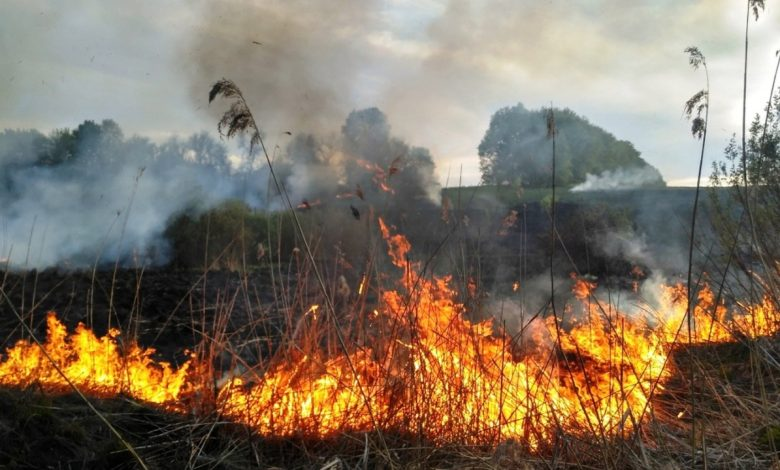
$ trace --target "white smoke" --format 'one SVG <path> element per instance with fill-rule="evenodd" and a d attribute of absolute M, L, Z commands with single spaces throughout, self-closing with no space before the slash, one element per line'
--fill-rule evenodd
<path fill-rule="evenodd" d="M 124 265 L 155 265 L 167 262 L 168 248 L 163 233 L 171 217 L 188 209 L 207 209 L 229 198 L 240 198 L 246 191 L 244 179 L 207 165 L 190 162 L 183 158 L 162 159 L 148 151 L 152 146 L 142 151 L 121 152 L 120 158 L 110 162 L 89 160 L 82 156 L 70 162 L 50 166 L 34 165 L 17 168 L 5 168 L 5 185 L 0 191 L 0 260 L 14 268 L 44 268 L 54 266 L 80 268 L 118 260 Z M 185 147 L 184 152 L 193 152 Z"/>
<path fill-rule="evenodd" d="M 615 170 L 606 170 L 599 175 L 587 174 L 585 182 L 571 188 L 571 191 L 589 191 L 622 190 L 663 186 L 663 181 L 659 173 L 655 168 L 647 166 L 638 168 L 619 168 Z"/>
<path fill-rule="evenodd" d="M 603 253 L 609 257 L 617 259 L 623 259 L 633 263 L 654 267 L 654 258 L 644 235 L 635 233 L 627 230 L 618 232 L 608 232 L 597 238 L 597 246 Z"/>
<path fill-rule="evenodd" d="M 158 146 L 138 136 L 124 140 L 118 125 L 109 120 L 99 125 L 88 121 L 71 136 L 79 142 L 73 148 L 53 155 L 63 160 L 45 161 L 50 157 L 48 148 L 63 144 L 67 139 L 53 137 L 43 147 L 31 144 L 45 136 L 31 132 L 6 131 L 0 134 L 0 263 L 7 263 L 14 268 L 29 269 L 56 266 L 87 268 L 97 264 L 119 261 L 123 266 L 160 265 L 168 261 L 170 248 L 164 235 L 170 221 L 181 213 L 207 210 L 229 199 L 241 199 L 251 207 L 279 208 L 281 199 L 269 187 L 268 168 L 255 169 L 246 164 L 237 174 L 228 151 L 207 133 L 196 134 L 186 140 L 172 139 Z M 295 204 L 303 200 L 333 202 L 345 191 L 354 196 L 352 202 L 359 211 L 377 201 L 385 201 L 387 209 L 403 210 L 428 204 L 428 194 L 438 191 L 433 160 L 427 150 L 413 147 L 392 136 L 385 115 L 375 108 L 349 113 L 342 136 L 327 137 L 297 134 L 276 159 L 277 174 Z M 378 187 L 381 182 L 396 192 L 391 199 Z"/>

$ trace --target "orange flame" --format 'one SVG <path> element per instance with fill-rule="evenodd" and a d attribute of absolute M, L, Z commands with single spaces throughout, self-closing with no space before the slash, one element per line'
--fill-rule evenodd
<path fill-rule="evenodd" d="M 0 385 L 25 387 L 37 383 L 50 391 L 63 391 L 69 388 L 68 383 L 57 370 L 58 367 L 75 386 L 98 396 L 110 397 L 122 393 L 150 403 L 167 405 L 177 409 L 179 401 L 189 389 L 188 377 L 189 361 L 176 370 L 167 363 L 153 360 L 154 349 L 143 349 L 131 342 L 123 352 L 118 343 L 120 332 L 112 328 L 106 336 L 99 338 L 83 325 L 79 324 L 74 333 L 68 337 L 65 326 L 56 318 L 54 312 L 47 315 L 48 339 L 42 346 L 23 340 L 8 350 L 4 361 L 0 363 Z M 47 353 L 57 367 L 47 357 Z"/>
<path fill-rule="evenodd" d="M 760 304 L 740 305 L 739 312 L 730 314 L 722 301 L 717 301 L 716 296 L 706 284 L 699 290 L 697 298 L 692 299 L 693 313 L 691 339 L 694 343 L 734 341 L 740 337 L 754 338 L 774 334 L 780 330 L 779 316 L 776 307 L 768 297 L 764 297 Z M 662 307 L 667 316 L 662 326 L 666 340 L 670 342 L 677 340 L 688 341 L 688 330 L 687 313 L 688 307 L 687 290 L 683 284 L 678 285 L 663 288 Z"/>
<path fill-rule="evenodd" d="M 662 298 L 664 318 L 647 319 L 621 312 L 609 304 L 601 304 L 594 296 L 595 283 L 575 278 L 573 293 L 581 302 L 553 316 L 527 324 L 518 339 L 495 329 L 492 321 L 472 322 L 446 278 L 421 276 L 419 263 L 409 261 L 411 246 L 406 238 L 393 232 L 380 218 L 379 225 L 393 264 L 404 271 L 396 290 L 383 291 L 381 308 L 371 312 L 371 347 L 355 347 L 350 354 L 329 355 L 320 345 L 287 348 L 253 376 L 235 377 L 221 383 L 213 404 L 227 417 L 250 426 L 262 435 L 324 437 L 352 431 L 369 431 L 374 427 L 419 435 L 434 443 L 496 444 L 511 437 L 535 449 L 561 432 L 607 437 L 634 430 L 649 415 L 652 395 L 672 374 L 666 359 L 686 315 L 687 295 L 680 285 L 666 289 Z M 121 343 L 117 329 L 100 338 L 80 324 L 71 336 L 52 313 L 47 318 L 49 335 L 42 347 L 24 340 L 9 349 L 0 365 L 0 385 L 22 387 L 37 383 L 47 390 L 64 392 L 69 386 L 45 356 L 44 350 L 77 387 L 98 397 L 123 394 L 176 411 L 187 411 L 187 398 L 200 389 L 199 366 L 193 358 L 178 368 L 151 359 L 155 351 Z M 733 339 L 735 334 L 760 335 L 777 332 L 777 313 L 769 299 L 739 315 L 730 315 L 709 289 L 700 290 L 694 310 L 695 341 L 723 341 Z M 319 307 L 313 305 L 305 315 L 316 318 Z"/>
<path fill-rule="evenodd" d="M 372 173 L 372 180 L 376 186 L 380 188 L 383 191 L 391 194 L 395 194 L 394 189 L 387 184 L 388 177 L 393 175 L 398 172 L 397 167 L 391 165 L 391 166 L 387 171 L 383 168 L 376 164 L 362 159 L 357 159 L 356 161 L 359 166 Z"/>

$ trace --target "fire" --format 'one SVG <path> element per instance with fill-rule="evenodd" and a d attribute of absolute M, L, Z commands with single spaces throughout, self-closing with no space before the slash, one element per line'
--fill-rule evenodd
<path fill-rule="evenodd" d="M 571 273 L 570 276 L 574 282 L 572 290 L 573 293 L 576 298 L 581 301 L 586 301 L 590 297 L 597 286 L 595 282 L 590 281 L 583 279 L 578 278 L 575 273 Z"/>
<path fill-rule="evenodd" d="M 743 313 L 734 313 L 730 315 L 728 310 L 709 287 L 705 285 L 699 290 L 697 298 L 693 302 L 693 315 L 691 341 L 695 343 L 733 341 L 742 337 L 754 338 L 771 335 L 780 331 L 779 316 L 776 308 L 768 297 L 764 297 L 761 303 L 740 305 L 738 311 Z M 662 303 L 666 317 L 662 323 L 663 334 L 668 342 L 688 340 L 687 304 L 688 306 L 687 291 L 683 284 L 663 288 Z"/>
<path fill-rule="evenodd" d="M 395 190 L 388 185 L 388 177 L 394 175 L 399 171 L 396 165 L 398 158 L 396 158 L 387 170 L 374 163 L 361 159 L 356 160 L 357 164 L 364 169 L 372 173 L 372 180 L 376 186 L 383 191 L 391 194 L 395 194 Z"/>
<path fill-rule="evenodd" d="M 8 350 L 4 361 L 0 363 L 0 385 L 25 387 L 35 383 L 50 391 L 66 391 L 70 386 L 58 369 L 77 387 L 97 396 L 107 397 L 125 394 L 150 403 L 166 405 L 173 409 L 178 409 L 180 400 L 189 389 L 188 375 L 190 366 L 189 361 L 175 370 L 169 363 L 156 361 L 152 358 L 154 349 L 144 349 L 132 343 L 123 351 L 119 344 L 120 332 L 112 328 L 106 336 L 98 338 L 81 323 L 69 337 L 64 326 L 52 312 L 47 315 L 48 338 L 41 348 L 35 343 L 22 340 Z"/>
<path fill-rule="evenodd" d="M 312 201 L 308 201 L 307 199 L 303 199 L 301 203 L 296 206 L 296 208 L 302 210 L 306 210 L 310 209 L 315 206 L 321 205 L 322 203 L 319 199 Z"/>
<path fill-rule="evenodd" d="M 673 373 L 667 360 L 674 339 L 686 340 L 687 294 L 680 285 L 665 289 L 661 319 L 630 315 L 597 300 L 594 282 L 574 278 L 572 291 L 578 302 L 528 324 L 517 337 L 498 330 L 491 320 L 473 322 L 446 278 L 421 276 L 420 264 L 410 259 L 411 244 L 380 220 L 380 227 L 391 261 L 404 272 L 395 289 L 383 291 L 381 307 L 371 310 L 368 347 L 352 347 L 350 354 L 328 352 L 318 344 L 295 344 L 284 349 L 266 365 L 241 376 L 222 381 L 212 397 L 223 416 L 250 426 L 264 436 L 330 437 L 345 432 L 366 432 L 375 428 L 415 435 L 434 443 L 495 445 L 511 437 L 535 450 L 562 432 L 606 438 L 635 431 L 651 412 L 651 397 Z M 186 404 L 208 381 L 198 376 L 205 368 L 193 358 L 177 368 L 153 359 L 154 351 L 123 340 L 117 329 L 99 338 L 81 324 L 71 336 L 53 314 L 48 315 L 48 338 L 42 346 L 23 340 L 8 350 L 0 365 L 0 385 L 22 387 L 38 384 L 49 391 L 66 391 L 69 386 L 57 368 L 80 390 L 100 397 L 122 394 L 178 412 L 189 411 Z M 776 311 L 768 299 L 756 306 L 743 306 L 744 315 L 731 315 L 710 289 L 700 289 L 694 309 L 695 341 L 727 341 L 739 334 L 751 336 L 777 332 Z M 314 328 L 328 324 L 316 318 L 328 313 L 315 304 L 304 315 Z"/>

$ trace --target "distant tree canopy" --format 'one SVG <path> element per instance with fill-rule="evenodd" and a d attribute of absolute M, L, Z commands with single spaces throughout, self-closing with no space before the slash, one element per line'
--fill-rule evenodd
<path fill-rule="evenodd" d="M 172 137 L 160 143 L 138 136 L 127 137 L 115 120 L 87 120 L 71 129 L 59 129 L 47 134 L 34 130 L 0 130 L 0 218 L 3 222 L 3 235 L 0 239 L 0 258 L 8 258 L 11 265 L 49 266 L 59 264 L 80 267 L 115 259 L 128 266 L 137 262 L 157 264 L 167 261 L 169 254 L 190 253 L 184 241 L 194 234 L 175 232 L 176 227 L 190 228 L 181 224 L 165 230 L 183 214 L 195 220 L 204 212 L 227 200 L 240 198 L 248 202 L 239 209 L 227 205 L 221 220 L 234 229 L 236 216 L 251 212 L 250 206 L 261 205 L 265 173 L 251 167 L 233 168 L 227 148 L 219 141 L 204 132 L 180 138 Z M 37 257 L 34 261 L 18 248 L 28 246 L 54 226 L 58 234 L 50 244 L 41 239 Z M 206 233 L 216 235 L 217 231 L 212 224 Z M 221 241 L 235 234 L 224 232 Z M 193 259 L 200 263 L 203 259 L 202 255 Z"/>
<path fill-rule="evenodd" d="M 370 184 L 365 169 L 360 166 L 360 160 L 365 160 L 388 171 L 388 182 L 395 190 L 395 197 L 399 205 L 409 204 L 427 198 L 432 187 L 438 189 L 435 173 L 435 165 L 429 149 L 411 146 L 402 140 L 392 136 L 390 126 L 384 113 L 377 108 L 370 108 L 351 112 L 342 127 L 343 147 L 353 158 L 345 167 L 349 184 L 362 183 L 364 189 L 376 186 Z"/>
<path fill-rule="evenodd" d="M 187 191 L 202 193 L 216 185 L 218 181 L 226 181 L 234 175 L 226 147 L 205 132 L 194 134 L 184 139 L 173 137 L 160 144 L 138 136 L 126 137 L 120 127 L 115 121 L 109 119 L 98 122 L 87 119 L 74 129 L 57 129 L 46 135 L 36 130 L 19 130 L 7 129 L 0 131 L 0 200 L 5 207 L 30 195 L 26 192 L 37 182 L 51 188 L 61 185 L 67 188 L 88 184 L 93 188 L 96 181 L 105 181 L 123 172 L 134 174 L 143 168 L 150 180 L 160 178 L 170 181 L 187 181 Z M 197 180 L 208 184 L 193 184 Z"/>
<path fill-rule="evenodd" d="M 91 120 L 84 121 L 75 129 L 56 129 L 47 136 L 36 130 L 18 130 L 6 129 L 0 132 L 0 169 L 9 171 L 26 167 L 50 167 L 68 164 L 89 167 L 105 168 L 112 165 L 126 163 L 130 160 L 137 165 L 147 165 L 157 163 L 179 163 L 184 162 L 206 166 L 218 171 L 228 173 L 230 168 L 227 150 L 224 145 L 204 132 L 194 134 L 185 140 L 172 138 L 159 145 L 152 143 L 146 138 L 135 136 L 126 139 L 119 125 L 114 120 L 106 119 L 99 123 Z"/>
<path fill-rule="evenodd" d="M 550 142 L 547 137 L 546 110 L 527 110 L 521 103 L 513 107 L 502 108 L 492 116 L 489 128 L 479 146 L 480 167 L 484 184 L 513 184 L 525 187 L 545 187 L 550 185 L 552 167 Z M 589 122 L 569 109 L 554 109 L 557 132 L 556 149 L 556 184 L 567 187 L 585 182 L 587 174 L 598 175 L 608 170 L 649 168 L 657 174 L 657 180 L 647 185 L 664 186 L 660 173 L 641 158 L 639 153 L 630 142 L 618 140 L 611 134 Z"/>

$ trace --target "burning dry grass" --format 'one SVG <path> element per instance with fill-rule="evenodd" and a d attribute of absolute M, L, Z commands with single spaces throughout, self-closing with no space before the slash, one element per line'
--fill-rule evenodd
<path fill-rule="evenodd" d="M 133 342 L 123 347 L 120 342 L 120 331 L 112 328 L 107 335 L 99 338 L 81 323 L 71 335 L 67 334 L 66 328 L 51 312 L 47 317 L 48 340 L 41 347 L 34 342 L 20 341 L 14 347 L 7 350 L 6 357 L 0 366 L 0 384 L 27 387 L 33 384 L 40 384 L 48 389 L 61 391 L 70 389 L 69 381 L 93 395 L 101 397 L 111 397 L 124 393 L 150 403 L 167 405 L 176 408 L 175 404 L 186 392 L 188 385 L 189 362 L 174 370 L 167 362 L 155 361 L 152 357 L 155 349 L 144 349 Z"/>
<path fill-rule="evenodd" d="M 245 371 L 217 380 L 212 369 L 217 346 L 227 344 L 222 323 L 199 350 L 179 368 L 153 359 L 154 350 L 144 349 L 115 330 L 100 338 L 81 325 L 70 336 L 53 313 L 47 318 L 49 333 L 45 344 L 19 340 L 0 363 L 0 384 L 7 387 L 62 392 L 73 386 L 97 398 L 124 396 L 219 426 L 226 420 L 246 425 L 265 440 L 306 443 L 342 442 L 341 451 L 355 462 L 396 464 L 413 460 L 424 466 L 437 462 L 470 462 L 476 466 L 516 465 L 532 458 L 578 465 L 654 467 L 662 461 L 684 462 L 685 456 L 699 455 L 697 463 L 747 466 L 767 463 L 778 433 L 777 390 L 774 383 L 777 353 L 775 343 L 756 339 L 777 332 L 777 314 L 770 301 L 729 312 L 707 288 L 701 290 L 695 311 L 696 327 L 685 352 L 679 346 L 688 335 L 684 325 L 686 294 L 680 287 L 667 288 L 656 318 L 626 314 L 592 295 L 595 285 L 579 280 L 573 285 L 576 302 L 545 318 L 535 318 L 517 337 L 495 329 L 491 322 L 472 322 L 445 278 L 424 277 L 418 264 L 409 260 L 409 242 L 379 222 L 392 261 L 403 273 L 396 287 L 382 292 L 380 308 L 363 316 L 362 328 L 348 355 L 328 347 L 330 323 L 323 321 L 321 308 L 310 308 L 298 321 L 293 332 L 269 360 L 255 366 L 235 357 Z M 700 441 L 693 443 L 683 437 L 693 416 L 700 424 Z M 734 347 L 734 361 L 726 360 L 728 347 Z M 690 392 L 696 396 L 696 408 L 690 409 Z"/>

